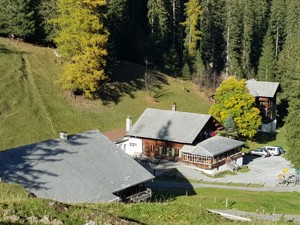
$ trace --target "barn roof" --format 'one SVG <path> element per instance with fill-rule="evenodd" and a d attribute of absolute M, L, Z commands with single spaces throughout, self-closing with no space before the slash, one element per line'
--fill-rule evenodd
<path fill-rule="evenodd" d="M 249 79 L 251 80 L 247 80 L 246 83 L 250 93 L 251 94 L 255 97 L 274 97 L 279 87 L 279 83 L 277 82 L 273 82 L 257 81 L 254 79 Z"/>
<path fill-rule="evenodd" d="M 29 191 L 35 194 L 39 197 L 65 202 L 81 203 L 84 202 L 107 202 L 119 199 L 114 193 L 154 178 L 149 172 L 97 130 L 93 130 L 70 136 L 67 141 L 56 139 L 19 147 L 14 149 L 8 150 L 0 153 L 0 177 L 9 182 L 17 183 L 23 186 Z"/>
<path fill-rule="evenodd" d="M 130 130 L 126 136 L 131 136 L 147 138 L 161 140 L 177 142 L 182 143 L 192 144 L 198 135 L 207 123 L 211 117 L 210 115 L 193 113 L 176 111 L 155 109 L 147 108 L 139 118 Z"/>
<path fill-rule="evenodd" d="M 215 136 L 210 138 L 209 138 L 201 142 L 195 146 L 185 145 L 181 150 L 182 152 L 189 153 L 196 155 L 207 156 L 213 157 L 215 156 L 231 150 L 244 145 L 245 144 L 244 142 L 220 136 Z"/>

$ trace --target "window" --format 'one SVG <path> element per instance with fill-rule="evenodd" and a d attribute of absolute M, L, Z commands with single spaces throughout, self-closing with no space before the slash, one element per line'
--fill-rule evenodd
<path fill-rule="evenodd" d="M 130 141 L 129 146 L 134 147 L 138 146 L 137 145 L 137 143 L 131 143 Z"/>

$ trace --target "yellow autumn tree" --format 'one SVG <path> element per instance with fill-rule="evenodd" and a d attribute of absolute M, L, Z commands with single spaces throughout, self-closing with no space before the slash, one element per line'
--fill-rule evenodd
<path fill-rule="evenodd" d="M 201 33 L 200 28 L 200 20 L 202 13 L 201 5 L 199 0 L 189 0 L 189 1 L 185 3 L 185 8 L 184 12 L 186 17 L 186 21 L 185 21 L 181 24 L 185 26 L 185 31 L 186 35 L 185 40 L 185 46 L 187 53 L 190 57 L 194 57 L 196 56 L 197 46 L 199 43 Z"/>
<path fill-rule="evenodd" d="M 209 113 L 219 121 L 224 124 L 227 119 L 231 117 L 234 121 L 236 125 L 237 129 L 239 135 L 246 137 L 252 137 L 256 134 L 257 130 L 261 124 L 261 118 L 259 109 L 255 106 L 255 98 L 250 94 L 248 88 L 246 87 L 246 83 L 245 79 L 239 80 L 232 76 L 228 79 L 223 81 L 219 87 L 216 91 L 215 96 L 215 104 L 210 107 Z"/>
<path fill-rule="evenodd" d="M 106 0 L 58 0 L 57 3 L 59 17 L 53 21 L 59 28 L 57 36 L 54 40 L 57 45 L 59 54 L 69 62 L 65 64 L 60 80 L 64 88 L 72 91 L 79 90 L 83 91 L 87 97 L 92 98 L 94 93 L 98 90 L 102 81 L 107 79 L 105 72 L 105 70 L 107 51 L 106 47 L 109 33 L 105 28 L 101 20 L 104 16 L 101 12 L 102 7 L 106 4 Z"/>

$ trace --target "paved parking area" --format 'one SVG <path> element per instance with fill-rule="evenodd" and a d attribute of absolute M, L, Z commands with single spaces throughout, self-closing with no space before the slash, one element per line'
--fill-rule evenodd
<path fill-rule="evenodd" d="M 245 173 L 239 172 L 235 175 L 227 175 L 224 177 L 219 178 L 215 178 L 207 176 L 194 168 L 186 166 L 180 163 L 164 162 L 155 167 L 155 171 L 156 175 L 160 174 L 167 171 L 172 168 L 176 168 L 182 175 L 188 178 L 195 180 L 199 180 L 211 182 L 234 183 L 254 184 L 258 184 L 264 187 L 276 187 L 278 183 L 277 184 L 278 175 L 283 173 L 284 168 L 288 170 L 287 175 L 295 174 L 295 169 L 291 167 L 290 163 L 287 160 L 280 156 L 268 157 L 264 158 L 247 155 L 244 158 L 244 165 L 249 167 L 250 171 Z M 300 191 L 300 185 L 297 185 L 297 187 Z"/>

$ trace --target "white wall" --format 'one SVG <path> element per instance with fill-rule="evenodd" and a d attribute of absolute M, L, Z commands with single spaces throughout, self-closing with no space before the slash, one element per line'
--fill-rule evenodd
<path fill-rule="evenodd" d="M 143 147 L 142 143 L 142 139 L 134 138 L 129 137 L 128 139 L 127 137 L 125 141 L 119 141 L 118 143 L 114 143 L 118 146 L 126 153 L 132 156 L 139 154 L 142 154 Z"/>

